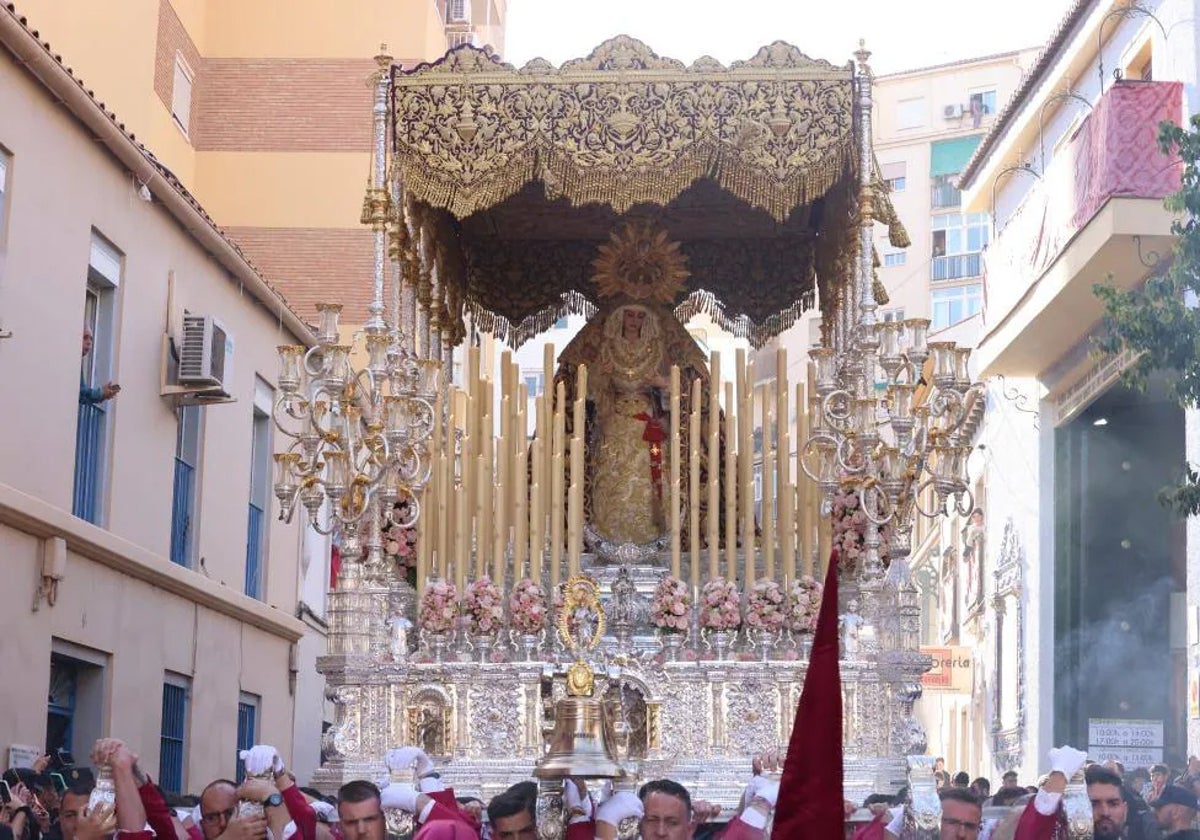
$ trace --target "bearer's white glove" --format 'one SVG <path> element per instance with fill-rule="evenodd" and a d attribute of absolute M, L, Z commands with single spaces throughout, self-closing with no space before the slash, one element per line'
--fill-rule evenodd
<path fill-rule="evenodd" d="M 385 755 L 385 762 L 390 772 L 400 772 L 413 769 L 414 763 L 417 777 L 427 774 L 432 771 L 434 766 L 432 761 L 424 751 L 414 746 L 408 746 L 391 749 Z"/>
<path fill-rule="evenodd" d="M 626 791 L 622 791 L 613 794 L 610 798 L 600 805 L 596 812 L 596 821 L 607 823 L 614 826 L 619 826 L 622 820 L 631 817 L 641 818 L 644 814 L 644 808 L 640 799 L 633 793 Z"/>
<path fill-rule="evenodd" d="M 780 786 L 779 782 L 764 780 L 758 785 L 753 798 L 755 800 L 764 800 L 773 809 L 776 804 Z"/>
<path fill-rule="evenodd" d="M 584 822 L 593 819 L 594 806 L 590 797 L 582 793 L 574 779 L 566 779 L 563 787 L 564 803 L 569 813 L 575 808 L 580 812 L 571 817 L 569 823 Z"/>
<path fill-rule="evenodd" d="M 416 812 L 419 793 L 413 785 L 401 783 L 391 783 L 381 789 L 380 796 L 381 807 L 385 809 L 397 809 L 412 813 Z"/>
<path fill-rule="evenodd" d="M 1051 772 L 1061 772 L 1069 782 L 1084 765 L 1087 759 L 1087 753 L 1069 746 L 1064 746 L 1050 749 L 1048 756 Z"/>
<path fill-rule="evenodd" d="M 244 763 L 245 773 L 252 776 L 261 776 L 269 771 L 277 775 L 283 772 L 285 765 L 276 748 L 269 745 L 255 745 L 251 749 L 240 751 L 239 756 Z"/>

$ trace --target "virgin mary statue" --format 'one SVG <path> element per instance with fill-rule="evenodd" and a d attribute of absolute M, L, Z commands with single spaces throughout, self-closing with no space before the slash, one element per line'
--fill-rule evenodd
<path fill-rule="evenodd" d="M 709 375 L 706 360 L 698 345 L 670 309 L 688 274 L 677 244 L 644 226 L 630 225 L 618 232 L 593 264 L 601 309 L 562 352 L 556 381 L 564 381 L 569 401 L 574 399 L 578 366 L 588 365 L 586 446 L 585 511 L 590 536 L 611 544 L 656 545 L 668 536 L 670 491 L 669 378 L 672 365 L 680 367 L 681 393 L 681 520 L 686 523 L 688 504 L 699 504 L 704 519 L 703 499 L 687 499 L 689 454 L 686 424 L 693 380 L 701 381 L 702 443 L 707 440 Z M 702 486 L 708 469 L 706 451 L 701 453 Z"/>

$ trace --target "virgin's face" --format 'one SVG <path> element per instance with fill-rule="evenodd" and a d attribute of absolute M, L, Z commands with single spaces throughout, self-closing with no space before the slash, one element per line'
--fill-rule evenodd
<path fill-rule="evenodd" d="M 640 338 L 642 326 L 645 320 L 646 314 L 644 310 L 629 308 L 623 310 L 622 330 L 623 336 L 627 339 L 635 339 Z"/>

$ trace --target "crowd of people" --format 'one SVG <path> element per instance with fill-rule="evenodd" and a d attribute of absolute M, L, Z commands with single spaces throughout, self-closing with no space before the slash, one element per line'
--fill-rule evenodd
<path fill-rule="evenodd" d="M 537 783 L 530 781 L 515 785 L 485 803 L 473 797 L 459 797 L 443 783 L 430 758 L 417 747 L 402 747 L 387 752 L 388 780 L 356 780 L 344 784 L 333 797 L 297 785 L 276 748 L 261 744 L 241 753 L 246 779 L 240 783 L 227 779 L 214 779 L 196 796 L 166 795 L 139 767 L 137 755 L 119 739 L 101 739 L 92 750 L 92 765 L 109 768 L 116 804 L 90 804 L 97 781 L 93 770 L 73 767 L 63 773 L 48 772 L 49 756 L 30 769 L 9 769 L 3 776 L 4 803 L 0 813 L 0 840 L 102 840 L 116 834 L 128 840 L 384 840 L 389 809 L 410 814 L 414 840 L 529 840 L 537 838 Z M 614 840 L 623 821 L 637 820 L 643 839 L 680 840 L 708 837 L 718 828 L 724 840 L 757 840 L 764 837 L 780 786 L 762 774 L 759 762 L 737 813 L 726 823 L 713 823 L 721 809 L 693 799 L 686 787 L 668 778 L 646 782 L 637 792 L 590 789 L 584 780 L 568 779 L 562 784 L 566 840 Z M 394 778 L 413 778 L 413 783 L 388 781 Z"/>
<path fill-rule="evenodd" d="M 940 837 L 945 840 L 1064 840 L 1069 834 L 1063 801 L 1068 782 L 1081 771 L 1091 809 L 1094 840 L 1200 840 L 1197 817 L 1200 807 L 1200 759 L 1192 758 L 1181 773 L 1161 764 L 1128 772 L 1119 761 L 1094 762 L 1082 751 L 1066 746 L 1049 751 L 1049 771 L 1033 786 L 1022 786 L 1015 770 L 1003 774 L 1000 787 L 993 792 L 989 779 L 961 772 L 950 775 L 943 759 L 936 759 L 934 774 L 941 806 Z M 853 840 L 890 840 L 912 834 L 913 813 L 906 790 L 896 795 L 873 794 L 862 805 L 874 813 L 874 819 L 857 829 Z M 847 815 L 859 807 L 856 803 L 846 802 Z"/>
<path fill-rule="evenodd" d="M 408 813 L 414 840 L 533 840 L 538 837 L 538 786 L 534 781 L 520 782 L 485 802 L 473 797 L 459 797 L 444 784 L 432 760 L 418 747 L 401 747 L 387 752 L 388 779 L 348 781 L 333 797 L 298 785 L 275 747 L 259 745 L 241 753 L 246 780 L 213 779 L 196 797 L 165 794 L 139 767 L 137 755 L 119 739 L 98 740 L 90 758 L 111 780 L 111 802 L 92 799 L 97 777 L 88 767 L 54 767 L 46 756 L 29 769 L 10 769 L 3 774 L 0 840 L 103 840 L 117 834 L 128 840 L 385 840 L 389 810 Z M 1022 786 L 1015 772 L 1004 773 L 995 792 L 986 778 L 948 772 L 939 758 L 934 771 L 941 808 L 941 840 L 1063 840 L 1068 836 L 1063 801 L 1068 781 L 1083 771 L 1096 840 L 1200 840 L 1196 822 L 1200 806 L 1200 759 L 1193 758 L 1181 773 L 1162 765 L 1126 772 L 1119 762 L 1094 763 L 1081 751 L 1065 746 L 1049 751 L 1049 772 L 1034 786 Z M 780 789 L 778 755 L 755 759 L 739 808 L 728 821 L 720 821 L 721 808 L 693 799 L 686 787 L 670 779 L 649 780 L 634 793 L 575 779 L 564 780 L 562 816 L 566 840 L 612 840 L 626 821 L 637 821 L 643 840 L 758 840 L 767 834 Z M 855 840 L 900 840 L 913 835 L 916 813 L 905 790 L 895 795 L 874 793 L 863 804 L 873 818 L 848 828 Z M 847 818 L 860 809 L 859 803 L 845 802 Z"/>

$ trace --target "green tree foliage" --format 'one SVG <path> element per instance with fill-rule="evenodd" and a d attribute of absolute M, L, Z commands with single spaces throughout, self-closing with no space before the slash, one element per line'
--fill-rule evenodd
<path fill-rule="evenodd" d="M 1168 371 L 1170 396 L 1186 409 L 1200 406 L 1200 306 L 1196 306 L 1200 280 L 1200 186 L 1200 115 L 1195 115 L 1187 128 L 1168 122 L 1161 123 L 1157 143 L 1164 154 L 1178 157 L 1182 163 L 1181 191 L 1167 198 L 1164 205 L 1180 217 L 1171 225 L 1176 242 L 1171 256 L 1141 287 L 1124 292 L 1110 282 L 1094 285 L 1094 291 L 1104 305 L 1105 315 L 1097 349 L 1104 355 L 1131 351 L 1140 355 L 1125 373 L 1125 383 L 1143 390 L 1151 372 Z M 1200 471 L 1187 463 L 1177 483 L 1160 491 L 1160 502 L 1183 516 L 1200 514 Z"/>

